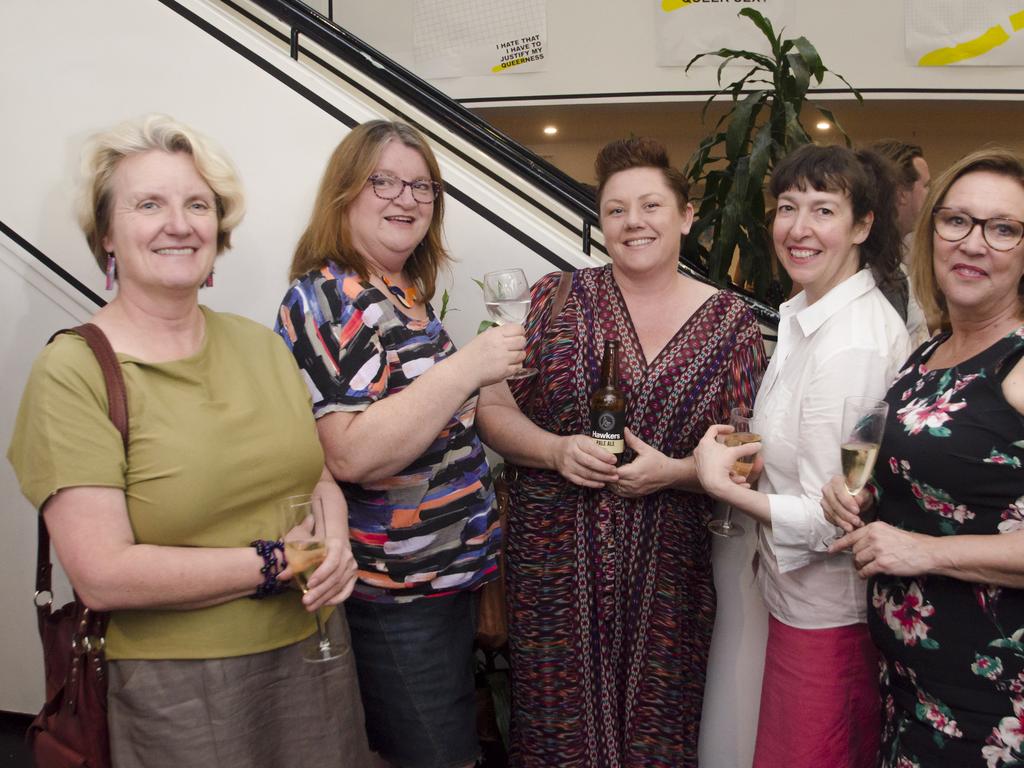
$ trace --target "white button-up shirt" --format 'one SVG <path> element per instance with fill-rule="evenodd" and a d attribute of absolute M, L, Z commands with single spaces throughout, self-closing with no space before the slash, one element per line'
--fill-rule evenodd
<path fill-rule="evenodd" d="M 758 526 L 760 562 L 757 579 L 770 613 L 789 626 L 811 629 L 844 626 L 866 620 L 866 592 L 848 554 L 829 555 L 825 551 L 838 530 L 827 521 L 820 507 L 821 488 L 832 476 L 842 474 L 840 452 L 843 403 L 847 396 L 882 398 L 909 352 L 909 337 L 901 318 L 877 288 L 872 272 L 865 268 L 838 285 L 810 306 L 803 292 L 781 306 L 778 342 L 755 401 L 752 429 L 762 436 L 764 467 L 757 490 L 768 494 L 772 526 Z"/>

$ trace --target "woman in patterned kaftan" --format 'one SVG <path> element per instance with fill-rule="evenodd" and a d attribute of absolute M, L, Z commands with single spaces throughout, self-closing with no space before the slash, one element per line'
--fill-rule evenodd
<path fill-rule="evenodd" d="M 609 144 L 597 158 L 601 223 L 612 265 L 575 272 L 564 305 L 552 316 L 561 276 L 549 274 L 534 286 L 525 365 L 539 368 L 539 376 L 513 383 L 515 401 L 498 387 L 482 396 L 478 422 L 486 440 L 516 465 L 507 549 L 512 675 L 512 766 L 576 766 L 695 766 L 707 657 L 716 610 L 707 525 L 712 501 L 701 493 L 689 454 L 707 426 L 728 416 L 730 408 L 751 403 L 764 366 L 763 345 L 753 316 L 740 299 L 677 274 L 678 244 L 693 220 L 684 177 L 669 166 L 664 147 L 650 140 L 634 139 Z M 597 387 L 605 339 L 619 339 L 620 383 L 626 399 L 627 462 L 615 467 L 614 458 L 589 437 L 589 397 Z"/>
<path fill-rule="evenodd" d="M 913 354 L 886 395 L 891 408 L 874 477 L 879 489 L 878 522 L 862 525 L 854 504 L 835 481 L 825 488 L 826 511 L 849 532 L 835 547 L 852 546 L 856 567 L 869 580 L 869 624 L 882 656 L 881 678 L 884 714 L 882 764 L 888 768 L 1001 768 L 1024 765 L 1024 426 L 1024 182 L 1024 159 L 1002 150 L 982 150 L 954 164 L 934 185 L 916 231 L 912 279 L 927 313 L 940 316 L 944 330 Z M 864 493 L 856 500 L 864 508 L 874 501 Z"/>

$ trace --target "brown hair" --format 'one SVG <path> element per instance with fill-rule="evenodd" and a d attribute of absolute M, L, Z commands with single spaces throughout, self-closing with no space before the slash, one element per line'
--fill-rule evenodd
<path fill-rule="evenodd" d="M 912 187 L 921 178 L 913 162 L 917 158 L 923 158 L 923 150 L 919 145 L 894 139 L 881 139 L 870 146 L 872 150 L 886 158 L 892 163 L 897 174 L 896 180 L 900 187 L 905 189 Z"/>
<path fill-rule="evenodd" d="M 610 178 L 617 173 L 636 168 L 654 168 L 659 170 L 675 196 L 680 210 L 685 208 L 689 200 L 689 182 L 682 172 L 671 166 L 667 150 L 661 142 L 651 138 L 631 137 L 610 142 L 599 152 L 595 161 L 595 171 L 597 179 L 597 200 L 599 205 L 606 185 Z"/>
<path fill-rule="evenodd" d="M 990 172 L 1010 178 L 1024 187 L 1024 158 L 1009 149 L 1001 148 L 986 148 L 967 155 L 956 162 L 933 181 L 922 210 L 924 215 L 920 217 L 915 230 L 912 250 L 910 274 L 913 290 L 930 324 L 940 325 L 945 328 L 949 328 L 949 315 L 944 295 L 940 291 L 935 275 L 934 266 L 934 235 L 932 214 L 936 208 L 941 206 L 949 190 L 957 180 L 973 172 Z M 1024 310 L 1024 280 L 1017 290 Z"/>
<path fill-rule="evenodd" d="M 348 208 L 364 188 L 375 168 L 387 143 L 396 140 L 420 153 L 426 164 L 432 180 L 441 184 L 440 168 L 426 138 L 416 129 L 406 123 L 374 120 L 359 125 L 352 129 L 339 144 L 330 157 L 320 185 L 309 224 L 299 240 L 289 269 L 289 279 L 295 280 L 312 271 L 321 269 L 329 261 L 355 272 L 365 279 L 369 277 L 365 258 L 354 249 L 348 219 Z M 405 265 L 405 273 L 416 285 L 424 299 L 429 301 L 435 292 L 437 273 L 450 259 L 443 245 L 444 195 L 440 193 L 433 204 L 432 216 L 426 235 L 413 251 Z"/>
<path fill-rule="evenodd" d="M 215 195 L 218 219 L 217 254 L 229 248 L 231 233 L 244 216 L 245 206 L 241 183 L 233 166 L 224 153 L 208 139 L 187 126 L 165 115 L 151 114 L 142 118 L 125 122 L 91 137 L 83 150 L 81 171 L 82 183 L 79 198 L 79 223 L 101 272 L 106 269 L 107 254 L 102 242 L 109 233 L 112 211 L 112 178 L 120 162 L 126 157 L 155 150 L 171 153 L 181 152 L 191 155 L 197 171 Z"/>
<path fill-rule="evenodd" d="M 869 266 L 878 284 L 883 289 L 895 284 L 901 261 L 901 241 L 897 218 L 896 194 L 897 190 L 891 163 L 873 151 L 867 150 L 855 151 L 842 146 L 822 146 L 806 144 L 793 151 L 775 167 L 769 183 L 769 191 L 776 199 L 789 189 L 805 190 L 809 186 L 815 190 L 844 193 L 850 197 L 854 220 L 858 222 L 873 213 L 873 221 L 868 235 L 858 248 L 861 268 Z"/>

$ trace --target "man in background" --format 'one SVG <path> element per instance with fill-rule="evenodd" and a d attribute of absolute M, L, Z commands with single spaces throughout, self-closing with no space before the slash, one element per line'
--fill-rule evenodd
<path fill-rule="evenodd" d="M 893 139 L 884 139 L 873 144 L 871 148 L 891 161 L 896 171 L 899 185 L 897 215 L 903 242 L 903 257 L 902 268 L 905 275 L 908 271 L 913 232 L 925 200 L 930 182 L 930 173 L 922 148 L 918 145 Z M 905 315 L 907 327 L 912 344 L 915 348 L 930 336 L 924 314 L 914 296 L 912 286 L 909 291 Z"/>

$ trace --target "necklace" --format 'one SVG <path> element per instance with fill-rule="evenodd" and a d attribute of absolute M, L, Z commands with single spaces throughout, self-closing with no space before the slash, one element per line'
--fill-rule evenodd
<path fill-rule="evenodd" d="M 411 309 L 416 304 L 417 296 L 417 292 L 415 287 L 411 286 L 404 290 L 400 286 L 393 284 L 385 275 L 380 275 L 380 278 L 384 283 L 387 288 L 398 300 L 404 307 Z"/>

